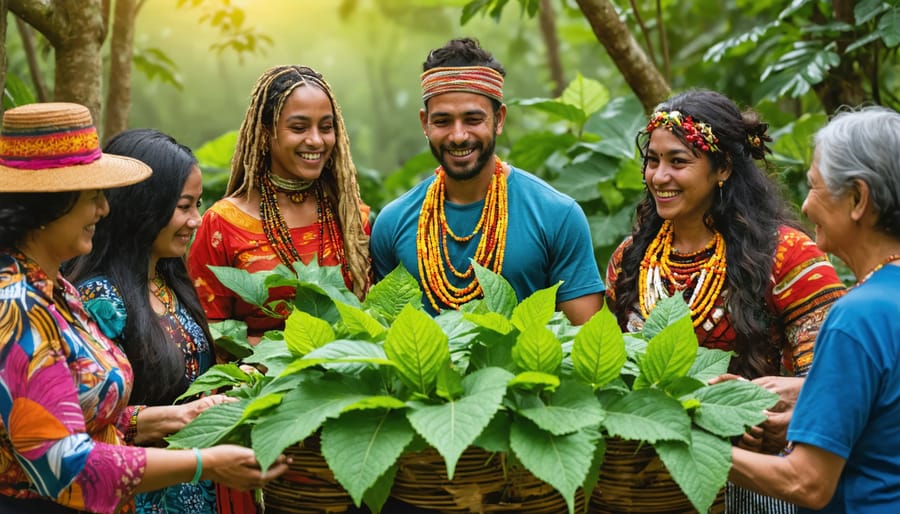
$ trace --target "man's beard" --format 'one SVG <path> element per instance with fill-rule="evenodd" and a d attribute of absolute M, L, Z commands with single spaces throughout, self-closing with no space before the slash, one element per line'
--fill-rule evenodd
<path fill-rule="evenodd" d="M 442 146 L 437 148 L 433 145 L 429 145 L 432 152 L 448 177 L 457 181 L 465 181 L 477 177 L 486 164 L 493 158 L 496 138 L 494 137 L 486 148 L 482 147 L 480 142 L 473 145 L 456 146 L 450 147 Z M 451 167 L 443 157 L 444 153 L 451 149 L 455 150 L 470 149 L 481 152 L 479 156 L 471 167 L 460 169 Z"/>

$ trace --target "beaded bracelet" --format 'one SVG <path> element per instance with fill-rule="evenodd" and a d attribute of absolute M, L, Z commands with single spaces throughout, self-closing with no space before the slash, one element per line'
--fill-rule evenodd
<path fill-rule="evenodd" d="M 193 484 L 197 484 L 200 480 L 201 475 L 203 470 L 202 463 L 202 458 L 201 453 L 199 449 L 195 447 L 193 450 L 195 454 L 196 458 L 196 470 L 194 475 L 190 483 Z"/>
<path fill-rule="evenodd" d="M 125 442 L 128 444 L 133 444 L 137 433 L 137 425 L 139 412 L 146 406 L 140 405 L 139 406 L 135 406 L 130 418 L 128 426 L 124 435 Z"/>

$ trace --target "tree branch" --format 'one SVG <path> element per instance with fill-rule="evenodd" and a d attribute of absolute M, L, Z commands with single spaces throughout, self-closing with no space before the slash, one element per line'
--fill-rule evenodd
<path fill-rule="evenodd" d="M 49 96 L 46 85 L 40 72 L 40 68 L 38 63 L 34 40 L 34 35 L 30 26 L 18 16 L 14 16 L 24 49 L 31 79 L 36 91 L 38 102 L 45 102 L 49 100 Z"/>

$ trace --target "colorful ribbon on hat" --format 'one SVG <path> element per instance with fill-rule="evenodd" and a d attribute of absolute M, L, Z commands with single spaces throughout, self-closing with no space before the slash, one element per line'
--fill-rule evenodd
<path fill-rule="evenodd" d="M 452 92 L 463 92 L 479 94 L 483 95 L 502 103 L 503 99 L 502 89 L 504 78 L 497 70 L 483 66 L 469 66 L 467 67 L 438 67 L 427 70 L 421 76 L 421 84 L 423 92 L 423 100 L 426 101 L 436 95 Z"/>
<path fill-rule="evenodd" d="M 6 131 L 0 137 L 0 164 L 9 167 L 26 170 L 45 169 L 88 164 L 102 157 L 98 135 L 95 127 L 91 125 L 86 127 L 76 127 L 69 129 L 53 128 L 52 132 L 45 130 L 41 132 L 27 131 L 18 132 Z"/>

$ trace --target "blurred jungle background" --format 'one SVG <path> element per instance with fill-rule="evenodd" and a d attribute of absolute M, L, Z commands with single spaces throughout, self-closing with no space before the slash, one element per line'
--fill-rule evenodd
<path fill-rule="evenodd" d="M 713 88 L 762 113 L 775 139 L 771 168 L 797 209 L 804 196 L 812 133 L 841 105 L 881 104 L 898 109 L 899 0 L 725 0 L 718 2 L 678 0 L 0 0 L 5 42 L 0 58 L 6 60 L 4 107 L 42 100 L 78 101 L 90 106 L 105 139 L 126 128 L 153 126 L 195 149 L 204 171 L 206 206 L 223 194 L 235 137 L 257 76 L 274 64 L 307 64 L 326 75 L 344 111 L 364 198 L 375 212 L 433 170 L 436 165 L 421 135 L 419 75 L 426 53 L 456 36 L 476 36 L 508 69 L 504 93 L 511 110 L 497 150 L 503 158 L 542 177 L 580 202 L 591 223 L 598 261 L 604 267 L 612 249 L 629 232 L 634 205 L 644 192 L 633 138 L 654 105 L 672 93 L 692 88 Z"/>

